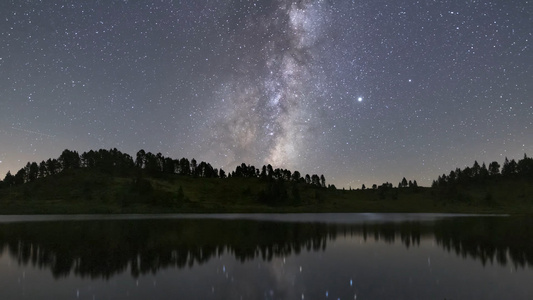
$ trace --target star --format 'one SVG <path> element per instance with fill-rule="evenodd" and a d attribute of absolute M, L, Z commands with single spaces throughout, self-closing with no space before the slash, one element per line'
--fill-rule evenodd
<path fill-rule="evenodd" d="M 533 89 L 529 74 L 533 73 L 532 29 L 525 14 L 531 5 L 527 0 L 518 0 L 509 5 L 504 1 L 435 1 L 421 7 L 416 0 L 392 1 L 384 6 L 382 1 L 265 0 L 261 1 L 83 1 L 64 0 L 68 5 L 57 5 L 58 1 L 3 1 L 0 17 L 4 29 L 0 35 L 0 70 L 9 70 L 0 74 L 0 180 L 9 170 L 13 175 L 28 162 L 57 158 L 64 149 L 84 151 L 115 148 L 132 156 L 141 149 L 178 159 L 182 157 L 206 162 L 229 173 L 243 162 L 260 168 L 263 164 L 307 174 L 322 174 L 338 188 L 396 182 L 405 177 L 427 186 L 445 171 L 472 164 L 474 160 L 488 163 L 505 157 L 519 159 L 526 153 L 533 156 L 533 108 L 530 101 Z"/>

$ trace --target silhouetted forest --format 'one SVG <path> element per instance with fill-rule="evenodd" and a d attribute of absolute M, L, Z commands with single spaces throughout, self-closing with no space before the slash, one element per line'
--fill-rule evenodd
<path fill-rule="evenodd" d="M 481 183 L 500 178 L 510 178 L 514 179 L 529 178 L 533 178 L 533 159 L 524 154 L 524 158 L 520 160 L 516 161 L 513 158 L 510 162 L 506 156 L 502 166 L 496 161 L 491 162 L 488 166 L 483 162 L 481 166 L 476 160 L 472 167 L 467 167 L 462 170 L 459 167 L 451 171 L 448 175 L 444 174 L 432 182 L 432 187 L 438 187 L 440 188 L 450 186 L 475 184 L 477 183 Z"/>
<path fill-rule="evenodd" d="M 481 210 L 496 212 L 532 212 L 533 202 L 529 201 L 532 190 L 530 183 L 533 178 L 533 159 L 526 155 L 518 161 L 506 159 L 501 167 L 497 161 L 489 164 L 474 162 L 472 167 L 458 168 L 437 178 L 430 189 L 419 187 L 417 181 L 404 178 L 395 186 L 388 182 L 368 188 L 363 184 L 356 194 L 327 184 L 324 175 L 303 175 L 298 171 L 276 168 L 269 164 L 259 168 L 243 163 L 230 172 L 215 168 L 209 163 L 186 158 L 176 159 L 139 150 L 134 157 L 114 149 L 80 153 L 65 149 L 58 158 L 39 162 L 29 162 L 14 175 L 9 171 L 0 183 L 1 197 L 8 213 L 65 213 L 146 212 L 153 208 L 167 208 L 166 212 L 220 212 L 239 211 L 256 212 L 262 208 L 299 208 L 303 210 L 356 211 L 419 211 L 477 212 Z M 19 200 L 40 200 L 40 207 L 33 205 L 25 211 Z M 95 203 L 93 207 L 71 205 L 71 200 L 79 203 Z M 372 204 L 377 201 L 387 202 L 387 206 Z"/>
<path fill-rule="evenodd" d="M 101 149 L 97 151 L 90 150 L 79 155 L 78 151 L 64 150 L 57 159 L 50 159 L 39 162 L 29 162 L 14 175 L 9 170 L 2 181 L 0 179 L 0 188 L 15 186 L 60 173 L 66 170 L 84 168 L 95 169 L 107 174 L 120 176 L 143 175 L 157 178 L 165 174 L 173 174 L 196 177 L 213 178 L 229 178 L 233 177 L 250 178 L 259 178 L 272 181 L 295 182 L 304 183 L 318 187 L 335 189 L 335 185 L 326 185 L 325 175 L 307 174 L 303 177 L 299 171 L 293 172 L 287 169 L 273 168 L 270 164 L 264 165 L 259 169 L 252 165 L 241 163 L 234 171 L 227 173 L 222 169 L 213 168 L 211 164 L 203 161 L 199 163 L 194 159 L 190 160 L 186 158 L 176 159 L 164 156 L 160 153 L 155 154 L 142 150 L 138 151 L 135 158 L 114 148 L 110 150 Z M 487 167 L 485 163 L 479 164 L 476 160 L 472 167 L 467 167 L 463 169 L 457 168 L 447 175 L 443 174 L 433 181 L 432 187 L 441 187 L 484 182 L 489 179 L 500 178 L 533 178 L 533 159 L 524 154 L 524 158 L 517 161 L 506 158 L 502 166 L 496 161 L 491 162 Z M 397 188 L 418 188 L 417 180 L 408 180 L 404 177 L 398 184 Z M 380 185 L 372 184 L 372 189 L 385 189 L 394 188 L 391 183 L 387 182 Z M 364 183 L 361 189 L 365 191 L 366 187 Z M 277 186 L 272 186 L 273 191 Z"/>
<path fill-rule="evenodd" d="M 115 148 L 110 150 L 101 149 L 97 151 L 91 150 L 80 155 L 77 151 L 66 150 L 56 159 L 49 159 L 40 163 L 29 162 L 14 175 L 9 171 L 0 183 L 0 187 L 7 187 L 19 185 L 62 172 L 66 170 L 83 168 L 96 169 L 104 173 L 123 176 L 141 173 L 148 176 L 159 177 L 165 174 L 175 174 L 195 177 L 218 178 L 245 177 L 243 178 L 255 177 L 263 179 L 298 182 L 310 184 L 319 187 L 326 187 L 326 180 L 324 175 L 319 176 L 315 174 L 302 176 L 299 171 L 292 172 L 286 169 L 273 168 L 270 164 L 262 166 L 261 170 L 251 165 L 241 164 L 235 170 L 228 174 L 222 169 L 213 168 L 211 164 L 203 161 L 199 163 L 193 158 L 190 162 L 187 158 L 176 159 L 165 157 L 160 153 L 155 154 L 141 150 L 137 152 L 135 160 L 128 154 L 120 152 Z"/>
<path fill-rule="evenodd" d="M 176 175 L 203 178 L 258 178 L 269 183 L 267 187 L 259 192 L 257 200 L 266 204 L 279 204 L 288 201 L 290 193 L 291 199 L 295 199 L 296 203 L 300 201 L 299 191 L 295 183 L 308 185 L 317 188 L 335 188 L 334 184 L 326 186 L 326 180 L 324 175 L 303 175 L 298 171 L 293 172 L 287 169 L 273 168 L 271 164 L 263 165 L 260 170 L 254 166 L 243 163 L 227 174 L 223 169 L 214 168 L 211 164 L 203 161 L 199 163 L 194 159 L 190 160 L 186 158 L 176 159 L 164 156 L 160 153 L 155 154 L 142 150 L 138 151 L 135 158 L 114 148 L 110 150 L 101 149 L 97 151 L 91 150 L 80 155 L 77 151 L 64 150 L 57 159 L 50 159 L 40 162 L 29 162 L 14 175 L 8 172 L 0 183 L 0 188 L 7 188 L 24 184 L 69 170 L 78 169 L 89 169 L 98 171 L 109 175 L 134 178 L 133 188 L 139 193 L 144 194 L 153 190 L 151 183 L 144 178 L 161 178 L 167 175 Z M 288 184 L 292 184 L 289 190 Z"/>
<path fill-rule="evenodd" d="M 444 174 L 438 177 L 432 184 L 432 193 L 438 197 L 441 201 L 464 203 L 468 204 L 474 201 L 471 194 L 467 191 L 477 191 L 482 198 L 481 202 L 485 205 L 490 206 L 496 206 L 497 202 L 494 195 L 494 191 L 490 192 L 485 188 L 480 190 L 480 187 L 499 186 L 506 189 L 505 182 L 524 182 L 527 187 L 528 182 L 533 183 L 533 159 L 524 154 L 523 159 L 516 161 L 514 159 L 510 160 L 506 157 L 502 165 L 495 161 L 492 162 L 487 166 L 484 162 L 480 165 L 476 160 L 472 167 L 467 167 L 463 169 L 457 168 L 451 171 L 448 175 Z M 518 191 L 518 197 L 527 200 L 529 194 L 525 189 L 521 192 Z"/>

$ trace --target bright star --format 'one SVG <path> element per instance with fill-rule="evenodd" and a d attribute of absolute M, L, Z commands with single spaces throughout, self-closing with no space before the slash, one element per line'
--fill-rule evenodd
<path fill-rule="evenodd" d="M 362 97 L 358 97 L 357 101 L 358 99 L 358 102 L 362 102 L 363 98 Z"/>

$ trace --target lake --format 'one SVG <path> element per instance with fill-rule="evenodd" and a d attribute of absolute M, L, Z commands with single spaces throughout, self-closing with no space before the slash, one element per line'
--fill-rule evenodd
<path fill-rule="evenodd" d="M 0 216 L 0 299 L 533 299 L 533 219 L 529 217 L 484 216 L 433 214 L 305 214 L 147 215 L 63 216 Z"/>

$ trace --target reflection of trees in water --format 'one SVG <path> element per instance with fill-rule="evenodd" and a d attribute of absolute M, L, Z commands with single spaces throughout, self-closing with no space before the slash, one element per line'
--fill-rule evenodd
<path fill-rule="evenodd" d="M 0 224 L 0 249 L 7 248 L 9 252 L 21 264 L 31 264 L 40 268 L 50 268 L 55 277 L 67 276 L 72 272 L 81 276 L 101 277 L 108 278 L 129 268 L 133 276 L 153 272 L 166 267 L 192 267 L 195 263 L 200 264 L 226 252 L 232 254 L 240 261 L 261 257 L 266 260 L 299 253 L 303 250 L 325 250 L 327 238 L 336 238 L 336 226 L 318 223 L 309 224 L 244 221 L 202 220 L 154 220 L 116 221 L 81 221 L 73 222 L 65 221 L 29 223 Z"/>
<path fill-rule="evenodd" d="M 453 251 L 459 256 L 465 257 L 469 256 L 475 259 L 479 259 L 484 266 L 487 262 L 494 263 L 495 261 L 501 265 L 505 265 L 511 260 L 516 268 L 533 264 L 533 220 L 529 217 L 521 217 L 505 218 L 501 217 L 491 218 L 481 218 L 462 218 L 437 222 L 435 226 L 435 237 L 438 244 L 448 251 Z"/>
<path fill-rule="evenodd" d="M 0 249 L 6 249 L 21 264 L 31 264 L 40 268 L 50 268 L 55 277 L 68 276 L 72 271 L 75 275 L 106 278 L 129 270 L 133 276 L 155 272 L 162 268 L 174 267 L 183 268 L 206 262 L 214 257 L 227 253 L 242 261 L 258 258 L 265 260 L 297 254 L 303 251 L 316 251 L 325 250 L 328 240 L 333 240 L 340 236 L 355 236 L 388 243 L 400 242 L 407 247 L 418 246 L 422 237 L 435 237 L 439 245 L 448 250 L 453 250 L 459 255 L 468 255 L 485 263 L 495 259 L 502 264 L 507 264 L 507 252 L 514 263 L 522 266 L 533 263 L 531 240 L 531 223 L 509 218 L 466 218 L 439 221 L 432 223 L 411 222 L 371 224 L 284 223 L 246 220 L 171 220 L 135 220 L 67 221 L 0 224 Z"/>
<path fill-rule="evenodd" d="M 430 224 L 417 222 L 403 222 L 401 223 L 366 224 L 360 225 L 361 228 L 356 228 L 356 231 L 360 231 L 357 233 L 362 235 L 365 241 L 369 238 L 369 234 L 375 241 L 383 241 L 389 243 L 395 243 L 398 239 L 408 248 L 412 246 L 418 246 L 422 236 L 431 236 L 431 228 Z"/>

